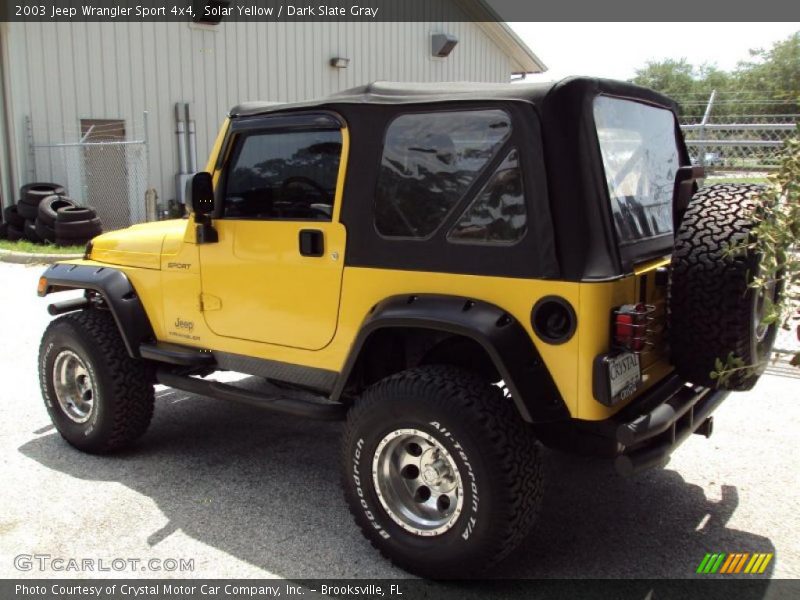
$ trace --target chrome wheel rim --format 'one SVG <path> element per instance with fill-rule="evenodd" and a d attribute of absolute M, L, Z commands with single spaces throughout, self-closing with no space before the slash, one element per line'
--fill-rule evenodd
<path fill-rule="evenodd" d="M 53 369 L 53 381 L 56 398 L 63 413 L 71 420 L 76 423 L 85 423 L 91 416 L 95 406 L 93 378 L 83 359 L 71 350 L 63 350 L 55 358 Z"/>
<path fill-rule="evenodd" d="M 456 463 L 449 451 L 430 434 L 416 429 L 398 429 L 385 436 L 376 447 L 372 463 L 373 481 L 380 503 L 391 519 L 405 530 L 420 536 L 433 536 L 442 534 L 452 528 L 463 509 L 463 492 L 462 479 Z"/>
<path fill-rule="evenodd" d="M 772 324 L 766 324 L 762 321 L 767 316 L 768 306 L 774 305 L 776 298 L 777 286 L 774 280 L 758 289 L 755 302 L 753 322 L 753 331 L 757 346 L 761 345 L 766 339 L 769 331 Z"/>

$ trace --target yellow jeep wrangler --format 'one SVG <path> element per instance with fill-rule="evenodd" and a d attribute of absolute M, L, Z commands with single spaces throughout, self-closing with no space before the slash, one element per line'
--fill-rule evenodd
<path fill-rule="evenodd" d="M 702 170 L 691 165 L 671 100 L 647 89 L 608 80 L 573 78 L 554 84 L 375 84 L 300 104 L 250 103 L 233 108 L 214 145 L 206 171 L 194 175 L 187 188 L 189 218 L 139 225 L 99 236 L 87 246 L 85 258 L 52 265 L 41 277 L 38 294 L 80 289 L 84 296 L 49 305 L 53 319 L 40 343 L 39 374 L 44 401 L 55 426 L 68 443 L 85 452 L 106 453 L 128 446 L 144 433 L 153 413 L 155 384 L 307 418 L 346 420 L 341 464 L 343 489 L 355 520 L 374 546 L 402 568 L 430 577 L 463 576 L 496 563 L 523 539 L 534 521 L 543 490 L 538 444 L 613 458 L 623 474 L 662 464 L 691 433 L 711 434 L 711 414 L 730 391 L 751 388 L 759 374 L 735 372 L 720 389 L 711 375 L 717 359 L 733 354 L 754 365 L 770 351 L 776 327 L 761 325 L 763 313 L 779 291 L 749 289 L 759 258 L 726 253 L 726 244 L 749 235 L 755 186 L 696 186 Z M 275 382 L 270 394 L 205 378 L 217 371 L 231 371 Z"/>

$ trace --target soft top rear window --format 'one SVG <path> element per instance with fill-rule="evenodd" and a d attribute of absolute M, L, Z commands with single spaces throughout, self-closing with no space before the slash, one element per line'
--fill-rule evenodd
<path fill-rule="evenodd" d="M 672 235 L 673 225 L 672 202 L 676 174 L 680 164 L 674 116 L 670 110 L 631 100 L 600 95 L 594 101 L 594 116 L 618 240 L 622 246 L 660 237 Z"/>

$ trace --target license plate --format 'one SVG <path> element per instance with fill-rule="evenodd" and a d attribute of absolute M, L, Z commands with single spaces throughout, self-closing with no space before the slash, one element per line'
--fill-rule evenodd
<path fill-rule="evenodd" d="M 612 357 L 608 357 L 608 371 L 609 390 L 612 403 L 629 397 L 638 389 L 641 379 L 641 369 L 639 355 L 632 353 L 624 353 Z"/>

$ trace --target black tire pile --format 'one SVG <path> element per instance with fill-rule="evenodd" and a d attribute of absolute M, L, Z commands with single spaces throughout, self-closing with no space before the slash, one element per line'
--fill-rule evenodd
<path fill-rule="evenodd" d="M 36 243 L 64 246 L 84 245 L 92 238 L 102 233 L 102 225 L 93 208 L 78 206 L 75 201 L 66 196 L 66 189 L 59 184 L 38 182 L 25 185 L 20 189 L 20 200 L 14 205 L 5 208 L 3 212 L 3 221 L 0 225 L 0 239 L 7 239 L 11 241 L 26 240 Z"/>

